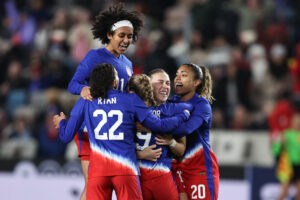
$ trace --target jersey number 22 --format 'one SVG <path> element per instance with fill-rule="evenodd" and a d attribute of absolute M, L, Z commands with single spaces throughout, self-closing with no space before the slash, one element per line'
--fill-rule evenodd
<path fill-rule="evenodd" d="M 94 129 L 95 137 L 96 139 L 103 140 L 123 140 L 124 138 L 124 133 L 122 132 L 115 134 L 116 129 L 122 124 L 123 120 L 123 113 L 119 110 L 110 110 L 107 114 L 104 110 L 100 109 L 99 110 L 95 110 L 93 113 L 93 117 L 98 117 L 98 115 L 101 115 L 102 116 L 102 120 L 98 123 L 97 127 Z M 104 133 L 100 134 L 102 128 L 107 122 L 108 117 L 114 117 L 112 116 L 117 116 L 117 120 L 109 129 L 108 133 L 106 132 L 102 132 Z"/>

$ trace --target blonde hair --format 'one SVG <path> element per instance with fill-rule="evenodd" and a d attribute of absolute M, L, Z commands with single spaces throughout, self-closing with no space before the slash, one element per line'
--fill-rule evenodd
<path fill-rule="evenodd" d="M 153 89 L 150 78 L 145 74 L 138 74 L 133 76 L 132 76 L 129 81 L 127 86 L 127 90 L 128 92 L 131 91 L 135 92 L 145 103 L 148 106 L 156 106 L 157 104 L 155 100 L 154 101 Z"/>
<path fill-rule="evenodd" d="M 207 67 L 202 66 L 200 67 L 202 70 L 203 74 L 203 78 L 202 82 L 198 88 L 197 88 L 196 92 L 201 96 L 205 98 L 211 103 L 215 100 L 212 94 L 213 83 L 211 75 Z"/>

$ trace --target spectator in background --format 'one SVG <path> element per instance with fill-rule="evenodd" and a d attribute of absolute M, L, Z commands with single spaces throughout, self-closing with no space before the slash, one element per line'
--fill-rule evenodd
<path fill-rule="evenodd" d="M 295 95 L 295 100 L 298 108 L 300 108 L 300 75 L 299 77 L 300 71 L 300 43 L 298 43 L 295 47 L 294 54 L 295 52 L 294 58 L 292 58 L 289 64 L 289 71 L 292 77 L 293 87 L 293 92 Z"/>
<path fill-rule="evenodd" d="M 263 105 L 267 100 L 271 100 L 275 98 L 276 93 L 276 89 L 274 86 L 275 82 L 272 77 L 270 73 L 269 64 L 267 59 L 265 47 L 260 44 L 257 44 L 257 43 L 250 46 L 247 53 L 250 66 L 252 82 L 252 93 L 251 97 L 250 97 L 253 102 L 256 109 L 260 109 L 261 105 Z"/>
<path fill-rule="evenodd" d="M 224 117 L 224 121 L 227 127 L 234 125 L 229 123 L 234 116 L 235 110 L 241 110 L 236 108 L 237 106 L 242 107 L 245 112 L 247 112 L 252 109 L 250 97 L 248 92 L 251 87 L 251 73 L 249 69 L 249 65 L 242 57 L 240 48 L 233 48 L 231 54 L 230 61 L 225 68 L 224 73 L 220 68 L 218 73 L 217 69 L 212 70 L 215 80 L 214 95 L 216 100 L 212 108 L 222 110 Z"/>
<path fill-rule="evenodd" d="M 9 64 L 7 73 L 5 78 L 3 82 L 1 83 L 0 88 L 0 103 L 5 104 L 5 108 L 10 117 L 13 114 L 17 108 L 26 104 L 27 102 L 27 96 L 26 92 L 27 90 L 28 80 L 24 77 L 23 72 L 23 70 L 20 62 L 18 61 L 13 61 Z"/>
<path fill-rule="evenodd" d="M 164 69 L 171 78 L 171 79 L 176 76 L 175 75 L 177 70 L 176 60 L 167 54 L 167 51 L 172 42 L 172 38 L 171 34 L 166 31 L 162 31 L 160 37 L 155 45 L 154 51 L 150 53 L 144 60 L 144 71 L 145 73 L 149 73 L 152 69 L 156 68 L 160 68 Z"/>
<path fill-rule="evenodd" d="M 66 146 L 59 138 L 59 134 L 57 129 L 53 126 L 53 124 L 52 120 L 54 115 L 58 113 L 61 109 L 61 107 L 59 101 L 59 94 L 58 90 L 54 89 L 49 89 L 47 92 L 47 108 L 46 108 L 44 113 L 43 114 L 43 118 L 41 127 L 39 128 L 37 138 L 38 138 L 39 146 L 38 156 L 44 158 L 63 158 L 65 154 Z"/>
<path fill-rule="evenodd" d="M 21 108 L 16 111 L 13 120 L 13 122 L 6 127 L 3 131 L 4 136 L 1 147 L 0 154 L 1 157 L 6 159 L 10 158 L 19 159 L 33 159 L 36 155 L 37 144 L 36 140 L 31 136 L 33 136 L 31 127 L 33 120 L 34 113 L 29 109 L 25 109 Z"/>
<path fill-rule="evenodd" d="M 90 30 L 91 30 L 92 26 L 90 22 L 90 13 L 88 10 L 82 9 L 74 9 L 72 13 L 72 18 L 75 22 L 75 23 L 71 28 L 69 32 L 68 41 L 67 41 L 70 46 L 70 52 L 71 56 L 78 65 L 91 48 L 93 44 L 93 35 Z"/>
<path fill-rule="evenodd" d="M 194 30 L 193 31 L 191 37 L 190 46 L 189 50 L 188 57 L 189 62 L 203 64 L 203 65 L 207 63 L 207 51 L 205 51 L 205 49 L 206 45 L 204 40 L 203 39 L 203 35 L 200 31 Z"/>
<path fill-rule="evenodd" d="M 66 146 L 59 138 L 58 131 L 53 125 L 52 119 L 55 114 L 57 114 L 60 109 L 58 108 L 54 105 L 50 105 L 47 109 L 45 116 L 44 122 L 38 133 L 38 139 L 39 145 L 38 156 L 44 158 L 63 158 L 65 152 Z"/>
<path fill-rule="evenodd" d="M 292 103 L 292 95 L 288 93 L 283 93 L 278 99 L 273 109 L 268 117 L 269 130 L 271 147 L 273 155 L 275 158 L 275 166 L 277 169 L 277 176 L 280 182 L 285 182 L 288 175 L 287 175 L 285 170 L 281 171 L 279 170 L 284 166 L 280 161 L 280 159 L 284 159 L 285 154 L 282 148 L 282 137 L 283 131 L 291 127 L 292 116 L 293 116 L 296 111 Z"/>
<path fill-rule="evenodd" d="M 272 77 L 275 81 L 275 86 L 277 93 L 281 93 L 286 91 L 288 88 L 292 88 L 292 79 L 290 74 L 289 73 L 287 57 L 287 52 L 286 47 L 282 44 L 277 43 L 277 44 L 272 45 L 270 51 L 270 73 Z"/>
<path fill-rule="evenodd" d="M 296 193 L 295 200 L 300 200 L 300 147 L 300 115 L 299 113 L 295 113 L 292 118 L 292 120 L 291 127 L 285 130 L 284 129 L 283 140 L 283 145 L 286 150 L 288 158 L 288 162 L 290 163 L 292 172 L 291 175 L 287 181 L 282 183 L 282 191 L 280 197 L 279 195 L 279 200 L 284 200 L 287 195 L 288 189 L 290 184 L 295 183 L 296 187 Z"/>

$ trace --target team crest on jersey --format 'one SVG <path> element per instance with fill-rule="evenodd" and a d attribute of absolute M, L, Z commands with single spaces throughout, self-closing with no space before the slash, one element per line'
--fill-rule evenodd
<path fill-rule="evenodd" d="M 132 74 L 130 67 L 126 66 L 126 70 L 128 75 L 129 75 L 131 78 Z"/>

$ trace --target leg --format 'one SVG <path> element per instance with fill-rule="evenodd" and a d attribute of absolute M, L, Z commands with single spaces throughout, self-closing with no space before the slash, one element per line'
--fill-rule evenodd
<path fill-rule="evenodd" d="M 111 177 L 110 177 L 103 176 L 103 177 L 88 178 L 87 188 L 86 199 L 89 200 L 111 200 L 112 196 L 112 190 L 113 190 L 112 186 Z"/>
<path fill-rule="evenodd" d="M 300 180 L 297 180 L 296 183 L 296 195 L 295 200 L 300 200 Z"/>
<path fill-rule="evenodd" d="M 289 182 L 285 182 L 287 183 L 282 183 L 281 186 L 281 193 L 278 199 L 279 200 L 284 200 L 284 199 L 287 195 L 290 183 L 289 185 Z"/>
<path fill-rule="evenodd" d="M 209 180 L 207 179 L 192 179 L 192 177 L 185 177 L 187 178 L 183 180 L 186 184 L 187 193 L 189 197 L 189 199 L 201 200 L 205 199 L 206 200 L 217 200 L 218 198 L 219 179 L 217 178 Z"/>
<path fill-rule="evenodd" d="M 152 183 L 151 185 L 152 181 L 151 180 L 147 181 L 142 181 L 141 179 L 141 185 L 143 200 L 152 200 L 154 198 L 152 192 L 151 187 L 152 189 Z"/>
<path fill-rule="evenodd" d="M 174 178 L 177 185 L 177 187 L 179 195 L 180 200 L 187 200 L 188 198 L 186 190 L 186 187 L 182 177 L 182 171 L 175 169 L 177 170 L 172 171 L 173 173 Z"/>
<path fill-rule="evenodd" d="M 168 173 L 168 174 L 154 178 L 152 182 L 152 189 L 154 197 L 155 200 L 178 200 L 179 198 L 179 196 L 175 181 L 173 178 L 171 173 Z"/>
<path fill-rule="evenodd" d="M 187 193 L 179 193 L 179 199 L 182 200 L 189 200 Z"/>
<path fill-rule="evenodd" d="M 80 200 L 86 200 L 87 181 L 88 179 L 88 170 L 90 154 L 90 146 L 87 132 L 80 132 L 80 131 L 75 135 L 74 140 L 75 141 L 78 151 L 78 157 L 80 157 L 81 161 L 82 170 L 84 175 L 85 183 L 85 185 L 80 197 Z"/>
<path fill-rule="evenodd" d="M 139 177 L 134 175 L 124 175 L 122 176 L 114 176 L 112 179 L 112 183 L 116 193 L 117 197 L 117 199 L 128 200 L 141 200 L 143 199 L 140 186 Z"/>
<path fill-rule="evenodd" d="M 89 160 L 81 160 L 81 164 L 84 177 L 85 181 L 85 185 L 80 197 L 80 200 L 86 200 L 86 192 L 87 188 L 88 176 L 88 172 Z"/>

